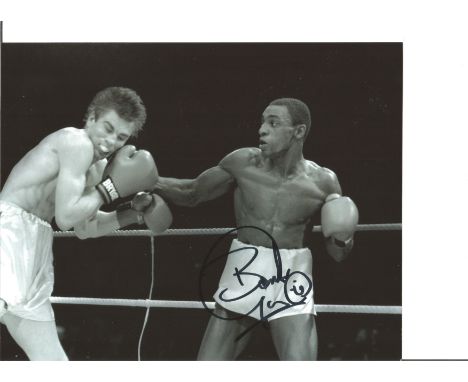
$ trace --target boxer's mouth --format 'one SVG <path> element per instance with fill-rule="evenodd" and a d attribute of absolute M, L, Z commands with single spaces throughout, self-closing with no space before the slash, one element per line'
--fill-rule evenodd
<path fill-rule="evenodd" d="M 99 156 L 103 158 L 109 155 L 110 154 L 110 150 L 105 146 L 101 144 L 100 143 L 97 147 L 97 149 Z"/>

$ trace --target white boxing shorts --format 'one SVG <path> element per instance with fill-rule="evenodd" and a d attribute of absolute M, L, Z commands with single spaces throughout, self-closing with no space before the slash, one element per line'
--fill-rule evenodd
<path fill-rule="evenodd" d="M 0 298 L 7 303 L 7 312 L 22 318 L 39 321 L 54 321 L 54 315 L 49 298 L 52 294 L 54 282 L 53 255 L 52 251 L 53 231 L 49 223 L 15 205 L 0 200 Z"/>
<path fill-rule="evenodd" d="M 276 319 L 282 317 L 301 314 L 316 314 L 313 297 L 312 270 L 312 254 L 308 248 L 294 249 L 280 249 L 277 253 L 271 248 L 250 245 L 234 239 L 231 246 L 218 288 L 214 296 L 215 301 L 225 309 L 263 321 Z"/>

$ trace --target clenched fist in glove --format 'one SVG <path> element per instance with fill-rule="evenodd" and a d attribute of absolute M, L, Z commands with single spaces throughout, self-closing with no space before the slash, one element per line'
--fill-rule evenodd
<path fill-rule="evenodd" d="M 357 208 L 353 201 L 348 197 L 344 197 L 337 194 L 331 194 L 326 199 L 321 211 L 322 234 L 327 238 L 331 236 L 333 238 L 336 245 L 344 247 L 353 237 L 358 221 L 359 216 Z"/>
<path fill-rule="evenodd" d="M 163 199 L 158 195 L 144 192 L 140 192 L 134 196 L 133 200 L 117 207 L 117 217 L 120 227 L 124 227 L 133 224 L 145 224 L 154 234 L 163 232 L 171 226 L 172 222 L 172 213 Z"/>
<path fill-rule="evenodd" d="M 104 170 L 103 181 L 96 186 L 105 203 L 108 204 L 120 198 L 126 197 L 141 191 L 152 189 L 158 178 L 158 172 L 154 160 L 149 152 L 145 150 L 137 150 L 133 145 L 126 145 L 116 152 L 112 160 L 111 159 Z"/>

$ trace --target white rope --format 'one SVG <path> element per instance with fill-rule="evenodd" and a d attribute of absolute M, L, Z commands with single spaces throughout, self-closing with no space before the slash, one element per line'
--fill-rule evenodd
<path fill-rule="evenodd" d="M 102 306 L 122 306 L 133 307 L 156 308 L 168 308 L 191 309 L 204 309 L 205 305 L 200 301 L 186 301 L 166 300 L 118 299 L 96 298 L 70 297 L 50 297 L 51 302 L 57 304 L 101 305 Z M 315 304 L 317 313 L 354 313 L 377 314 L 402 314 L 402 306 L 386 306 L 364 305 L 329 305 Z M 215 302 L 206 302 L 206 307 L 210 309 L 214 309 Z"/>
<path fill-rule="evenodd" d="M 155 275 L 154 273 L 155 267 L 155 256 L 154 237 L 151 237 L 151 281 L 148 299 L 149 300 L 151 299 L 153 291 Z M 150 311 L 150 307 L 147 307 L 145 314 L 144 320 L 138 343 L 138 347 L 137 351 L 138 355 L 138 361 L 141 361 L 141 346 L 143 338 L 144 332 L 146 328 L 147 323 L 149 316 Z"/>
<path fill-rule="evenodd" d="M 104 236 L 114 236 L 151 237 L 151 250 L 152 260 L 151 273 L 151 285 L 148 299 L 144 300 L 120 299 L 109 299 L 66 297 L 50 297 L 51 303 L 111 306 L 142 307 L 146 308 L 145 316 L 139 339 L 137 352 L 139 362 L 141 359 L 141 346 L 149 315 L 149 308 L 170 308 L 201 309 L 205 308 L 214 309 L 215 303 L 211 302 L 187 301 L 151 300 L 154 283 L 154 236 L 206 236 L 215 235 L 219 236 L 229 234 L 235 235 L 238 231 L 233 228 L 203 228 L 199 229 L 169 229 L 162 233 L 155 234 L 150 230 L 117 230 Z M 317 313 L 354 313 L 377 314 L 401 314 L 401 306 L 382 306 L 360 305 L 319 305 L 315 305 Z M 391 223 L 389 224 L 362 224 L 357 226 L 356 231 L 401 231 L 402 227 L 401 223 Z M 54 237 L 72 237 L 76 236 L 75 231 L 54 231 Z M 312 233 L 321 232 L 321 226 L 313 226 Z"/>
<path fill-rule="evenodd" d="M 222 235 L 232 231 L 232 235 L 236 234 L 235 228 L 201 228 L 197 229 L 169 229 L 164 232 L 156 234 L 149 230 L 118 230 L 105 235 L 108 236 L 141 236 L 145 237 L 152 236 L 191 236 L 208 235 L 206 236 L 215 235 Z M 386 224 L 362 224 L 357 226 L 356 231 L 402 231 L 402 223 L 388 223 Z M 54 237 L 72 237 L 76 236 L 74 231 L 54 231 Z M 321 226 L 314 226 L 312 232 L 316 233 L 321 231 Z"/>

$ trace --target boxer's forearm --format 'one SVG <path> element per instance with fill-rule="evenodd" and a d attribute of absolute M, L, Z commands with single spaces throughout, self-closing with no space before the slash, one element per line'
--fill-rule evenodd
<path fill-rule="evenodd" d="M 116 211 L 107 213 L 100 211 L 92 218 L 82 222 L 74 227 L 74 230 L 78 238 L 82 239 L 102 237 L 120 228 L 122 228 L 117 218 Z M 134 223 L 133 221 L 126 224 L 129 225 Z"/>
<path fill-rule="evenodd" d="M 63 186 L 56 190 L 55 218 L 56 222 L 61 230 L 66 231 L 83 221 L 95 215 L 103 203 L 103 201 L 98 191 L 93 187 L 86 188 L 81 194 L 81 190 L 78 186 L 74 191 L 70 186 L 68 197 L 64 197 L 64 188 Z"/>
<path fill-rule="evenodd" d="M 159 177 L 157 182 L 153 191 L 160 195 L 165 199 L 177 205 L 184 206 L 193 206 L 197 204 L 197 201 L 195 197 L 195 180 L 182 179 Z"/>

